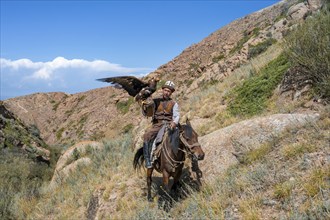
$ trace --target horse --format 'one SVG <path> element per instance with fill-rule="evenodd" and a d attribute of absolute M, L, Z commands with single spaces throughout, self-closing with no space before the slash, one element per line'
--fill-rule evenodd
<path fill-rule="evenodd" d="M 160 155 L 154 162 L 152 168 L 147 168 L 147 198 L 150 203 L 152 200 L 151 192 L 152 174 L 154 169 L 158 172 L 162 174 L 163 178 L 163 187 L 167 195 L 169 195 L 170 191 L 176 190 L 178 188 L 179 182 L 182 172 L 186 155 L 191 156 L 193 160 L 203 160 L 205 155 L 198 140 L 198 135 L 192 127 L 188 119 L 184 125 L 179 124 L 178 128 L 179 130 L 179 136 L 176 137 L 176 140 L 171 139 L 171 135 L 172 131 L 168 128 L 164 135 L 163 142 L 156 148 L 160 148 Z M 134 157 L 133 164 L 134 169 L 137 170 L 142 167 L 144 162 L 143 147 L 140 147 L 137 151 Z M 173 177 L 173 184 L 170 190 L 169 186 L 169 181 L 170 177 Z M 175 141 L 178 145 L 176 151 L 174 147 Z"/>

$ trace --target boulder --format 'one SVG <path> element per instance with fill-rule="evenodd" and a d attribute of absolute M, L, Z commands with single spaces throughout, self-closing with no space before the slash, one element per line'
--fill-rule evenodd
<path fill-rule="evenodd" d="M 61 156 L 57 162 L 52 179 L 49 185 L 49 188 L 53 189 L 54 188 L 67 179 L 70 175 L 71 174 L 76 171 L 78 166 L 86 166 L 92 162 L 90 158 L 86 155 L 88 150 L 91 149 L 95 150 L 99 150 L 103 149 L 104 145 L 102 143 L 94 141 L 83 141 L 74 145 L 65 151 Z"/>
<path fill-rule="evenodd" d="M 221 174 L 229 167 L 238 163 L 238 159 L 236 156 L 241 153 L 240 150 L 244 150 L 246 151 L 257 148 L 263 144 L 268 142 L 283 132 L 289 129 L 296 129 L 308 123 L 314 122 L 319 119 L 319 114 L 276 114 L 274 115 L 251 119 L 234 124 L 201 137 L 199 140 L 205 153 L 205 159 L 199 162 L 199 166 L 206 179 L 212 179 L 216 176 Z"/>
<path fill-rule="evenodd" d="M 305 15 L 306 15 L 309 10 L 306 4 L 304 3 L 300 3 L 295 5 L 294 5 L 291 7 L 289 9 L 287 14 L 289 18 L 291 18 L 293 20 L 298 20 L 303 19 Z"/>
<path fill-rule="evenodd" d="M 311 10 L 315 10 L 319 9 L 322 5 L 322 0 L 307 0 L 309 7 Z"/>

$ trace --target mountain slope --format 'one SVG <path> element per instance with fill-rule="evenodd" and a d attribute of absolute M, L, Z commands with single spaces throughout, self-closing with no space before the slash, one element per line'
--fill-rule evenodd
<path fill-rule="evenodd" d="M 187 161 L 182 179 L 185 183 L 170 212 L 163 211 L 160 196 L 161 176 L 154 174 L 154 202 L 148 203 L 145 198 L 145 176 L 134 172 L 131 163 L 134 153 L 132 147 L 141 135 L 148 121 L 140 115 L 138 106 L 126 94 L 111 87 L 70 95 L 60 93 L 32 95 L 4 101 L 5 105 L 27 122 L 39 124 L 42 134 L 50 143 L 69 143 L 87 139 L 103 140 L 99 142 L 81 141 L 63 153 L 51 182 L 51 187 L 45 186 L 38 199 L 19 198 L 16 218 L 41 218 L 62 219 L 73 218 L 104 219 L 108 218 L 121 219 L 125 218 L 142 219 L 294 219 L 326 219 L 329 215 L 329 166 L 330 162 L 329 105 L 311 97 L 310 83 L 295 85 L 295 77 L 281 82 L 281 78 L 290 74 L 290 62 L 288 57 L 282 55 L 281 38 L 305 19 L 316 14 L 319 7 L 312 6 L 317 0 L 304 1 L 285 1 L 235 21 L 211 35 L 200 43 L 189 48 L 173 60 L 158 69 L 148 77 L 156 74 L 162 77 L 161 83 L 168 78 L 179 83 L 178 91 L 174 94 L 180 103 L 182 115 L 191 119 L 193 126 L 198 132 L 206 153 L 206 158 L 198 164 L 203 174 L 202 185 L 196 184 L 196 174 L 190 170 L 192 165 Z M 227 38 L 225 43 L 219 37 Z M 94 147 L 87 145 L 93 143 Z"/>
<path fill-rule="evenodd" d="M 296 1 L 283 1 L 273 6 L 236 20 L 215 32 L 200 42 L 186 49 L 178 56 L 152 73 L 148 77 L 156 75 L 162 79 L 160 84 L 167 80 L 173 80 L 177 85 L 177 90 L 174 95 L 179 102 L 185 104 L 184 100 L 207 86 L 220 81 L 233 74 L 236 69 L 245 64 L 251 62 L 251 50 L 258 48 L 265 42 L 264 50 L 276 41 L 281 39 L 286 31 L 294 24 L 300 22 L 304 16 L 320 7 L 320 3 L 316 4 L 312 1 L 301 5 L 294 10 L 290 10 Z M 137 106 L 128 95 L 111 87 L 108 87 L 71 95 L 60 93 L 35 94 L 6 100 L 4 102 L 7 108 L 18 116 L 25 124 L 38 126 L 42 138 L 49 144 L 55 144 L 64 143 L 69 144 L 82 139 L 98 139 L 104 137 L 115 137 L 137 125 L 142 119 Z M 254 68 L 259 68 L 257 63 L 254 63 Z"/>
<path fill-rule="evenodd" d="M 39 135 L 39 131 L 36 127 L 32 127 L 28 128 L 22 122 L 16 118 L 14 114 L 7 109 L 1 101 L 0 104 L 0 149 L 3 155 L 10 152 L 16 152 L 19 154 L 26 154 L 30 157 L 37 160 L 38 159 L 49 163 L 50 152 L 47 150 L 47 146 L 44 142 Z"/>

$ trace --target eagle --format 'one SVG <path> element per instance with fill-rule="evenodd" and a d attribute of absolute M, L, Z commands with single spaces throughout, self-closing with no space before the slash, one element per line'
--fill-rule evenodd
<path fill-rule="evenodd" d="M 117 88 L 121 88 L 127 91 L 127 93 L 131 96 L 135 98 L 135 101 L 140 101 L 144 100 L 150 96 L 156 91 L 159 80 L 157 77 L 153 77 L 149 80 L 146 82 L 133 76 L 119 76 L 115 77 L 112 77 L 97 79 L 97 81 L 106 82 L 110 83 L 116 87 Z"/>

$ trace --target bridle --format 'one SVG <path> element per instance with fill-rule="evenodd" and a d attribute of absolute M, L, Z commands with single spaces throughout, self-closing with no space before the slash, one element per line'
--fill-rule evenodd
<path fill-rule="evenodd" d="M 201 145 L 197 142 L 193 143 L 194 144 L 189 144 L 185 137 L 183 136 L 183 132 L 181 133 L 180 131 L 180 137 L 179 135 L 180 140 L 183 144 L 184 145 L 184 149 L 180 149 L 179 147 L 179 150 L 183 152 L 187 155 L 193 157 L 191 158 L 196 159 L 196 157 L 192 152 L 191 150 L 195 147 L 197 147 Z M 184 163 L 185 159 L 185 157 L 180 161 L 174 160 L 170 155 L 168 151 L 167 147 L 162 147 L 162 150 L 163 148 L 165 158 L 166 158 L 173 168 L 175 168 L 179 166 L 179 165 Z"/>
<path fill-rule="evenodd" d="M 183 142 L 184 146 L 188 148 L 191 154 L 191 150 L 195 147 L 197 147 L 201 145 L 197 142 L 193 143 L 194 144 L 189 144 L 186 139 L 183 135 L 183 133 L 181 133 L 180 136 L 180 140 Z"/>

